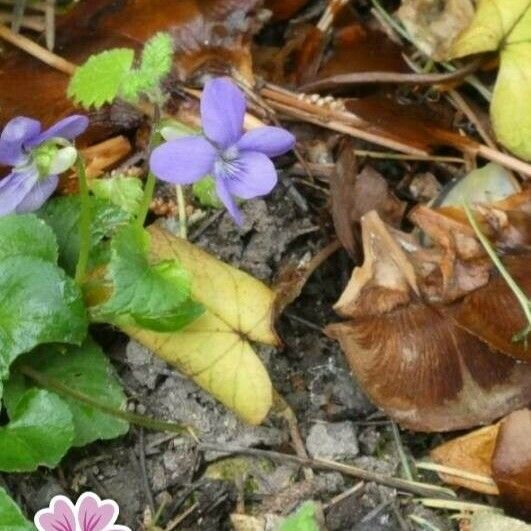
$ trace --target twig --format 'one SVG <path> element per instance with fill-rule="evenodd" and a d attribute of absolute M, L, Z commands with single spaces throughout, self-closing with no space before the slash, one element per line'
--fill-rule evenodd
<path fill-rule="evenodd" d="M 493 512 L 500 513 L 503 511 L 489 505 L 446 499 L 422 498 L 418 500 L 422 505 L 428 507 L 442 509 L 461 511 L 467 511 L 472 512 L 482 510 L 487 510 Z"/>
<path fill-rule="evenodd" d="M 354 485 L 354 486 L 334 497 L 327 503 L 322 507 L 325 512 L 335 505 L 348 498 L 361 491 L 365 485 L 365 481 L 360 481 Z"/>
<path fill-rule="evenodd" d="M 488 147 L 493 149 L 497 149 L 496 143 L 494 141 L 490 136 L 477 116 L 466 100 L 455 90 L 451 90 L 448 95 L 449 99 L 457 109 L 463 112 L 468 119 L 475 127 L 478 133 Z"/>
<path fill-rule="evenodd" d="M 477 155 L 493 162 L 496 162 L 505 167 L 521 174 L 528 178 L 531 177 L 531 165 L 518 159 L 517 158 L 499 151 L 483 144 L 479 144 L 477 148 Z"/>
<path fill-rule="evenodd" d="M 211 216 L 201 224 L 202 225 L 190 235 L 189 240 L 193 242 L 197 240 L 209 227 L 219 220 L 219 218 L 223 215 L 225 211 L 220 209 Z"/>
<path fill-rule="evenodd" d="M 283 315 L 287 317 L 289 319 L 299 323 L 307 327 L 324 335 L 323 328 L 305 319 L 286 311 L 287 312 L 283 312 Z"/>
<path fill-rule="evenodd" d="M 329 0 L 328 4 L 319 21 L 315 27 L 323 33 L 323 34 L 327 32 L 330 27 L 333 23 L 337 14 L 350 0 Z"/>
<path fill-rule="evenodd" d="M 441 531 L 441 529 L 433 524 L 427 520 L 417 515 L 409 515 L 408 518 L 412 520 L 415 523 L 419 525 L 426 531 Z"/>
<path fill-rule="evenodd" d="M 465 159 L 458 157 L 431 155 L 409 155 L 400 153 L 386 152 L 380 152 L 368 150 L 361 150 L 355 149 L 354 151 L 357 156 L 372 158 L 376 159 L 393 160 L 422 161 L 452 163 L 465 164 Z M 330 168 L 335 165 L 330 164 Z"/>
<path fill-rule="evenodd" d="M 18 33 L 20 30 L 26 7 L 27 0 L 16 0 L 13 9 L 13 17 L 11 25 L 12 32 Z"/>
<path fill-rule="evenodd" d="M 349 86 L 359 84 L 387 83 L 400 84 L 432 85 L 460 81 L 479 68 L 483 62 L 483 58 L 478 58 L 452 72 L 436 73 L 409 73 L 387 72 L 383 71 L 379 72 L 359 72 L 344 74 L 340 74 L 317 80 L 298 87 L 302 92 L 315 92 L 326 90 L 342 89 Z"/>
<path fill-rule="evenodd" d="M 142 482 L 146 498 L 151 511 L 151 515 L 155 515 L 155 504 L 147 473 L 146 458 L 146 452 L 144 436 L 144 428 L 140 427 L 138 434 L 138 439 L 139 467 L 142 479 Z"/>
<path fill-rule="evenodd" d="M 427 470 L 455 477 L 466 479 L 487 485 L 494 487 L 496 487 L 494 480 L 490 477 L 462 470 L 447 466 L 426 462 L 417 462 L 416 467 L 420 469 Z"/>
<path fill-rule="evenodd" d="M 397 424 L 393 421 L 391 421 L 391 426 L 393 437 L 395 441 L 396 446 L 398 455 L 400 459 L 403 473 L 406 479 L 413 482 L 413 474 L 410 466 L 409 461 L 404 449 Z"/>
<path fill-rule="evenodd" d="M 389 506 L 393 503 L 393 498 L 383 501 L 370 511 L 361 519 L 360 523 L 365 524 L 369 522 L 375 518 L 381 513 Z"/>
<path fill-rule="evenodd" d="M 17 47 L 25 51 L 34 57 L 54 68 L 68 75 L 72 75 L 76 69 L 76 65 L 49 51 L 28 38 L 19 34 L 15 33 L 4 25 L 0 23 L 0 37 Z"/>
<path fill-rule="evenodd" d="M 199 503 L 197 501 L 181 514 L 176 517 L 176 518 L 169 522 L 164 531 L 172 531 L 177 528 L 178 525 L 183 521 L 199 507 Z"/>
<path fill-rule="evenodd" d="M 47 48 L 50 50 L 53 50 L 55 46 L 55 6 L 56 0 L 45 0 L 45 36 Z"/>
<path fill-rule="evenodd" d="M 368 471 L 360 468 L 329 460 L 304 458 L 294 455 L 271 451 L 227 445 L 228 446 L 210 443 L 200 443 L 199 448 L 203 450 L 208 450 L 223 453 L 241 454 L 267 458 L 275 461 L 288 462 L 311 467 L 318 470 L 329 470 L 336 471 L 348 476 L 357 478 L 367 481 L 371 481 L 392 488 L 421 495 L 428 492 L 432 495 L 436 495 L 439 499 L 450 500 L 455 497 L 455 493 L 449 489 L 419 482 L 409 481 Z"/>

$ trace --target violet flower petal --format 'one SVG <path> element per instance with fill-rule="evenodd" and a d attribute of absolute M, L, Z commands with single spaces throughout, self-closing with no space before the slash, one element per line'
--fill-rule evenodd
<path fill-rule="evenodd" d="M 71 141 L 84 132 L 87 128 L 89 124 L 89 120 L 86 116 L 80 115 L 73 115 L 59 121 L 55 124 L 28 142 L 24 145 L 29 148 L 37 146 L 52 138 L 63 138 Z"/>
<path fill-rule="evenodd" d="M 83 494 L 78 500 L 76 504 L 78 522 L 80 527 L 81 531 L 105 531 L 109 525 L 114 524 L 118 516 L 118 508 L 116 502 L 109 500 L 102 500 L 94 493 L 89 492 Z"/>
<path fill-rule="evenodd" d="M 167 182 L 184 185 L 193 183 L 212 172 L 217 154 L 216 150 L 208 140 L 200 136 L 192 136 L 177 139 L 167 142 L 154 149 L 150 159 L 150 167 L 152 172 L 160 179 Z"/>
<path fill-rule="evenodd" d="M 13 166 L 24 161 L 25 155 L 23 148 L 25 143 L 40 134 L 41 129 L 41 125 L 38 121 L 25 117 L 21 116 L 11 120 L 7 123 L 0 136 L 0 164 Z"/>
<path fill-rule="evenodd" d="M 218 177 L 215 179 L 216 187 L 216 191 L 219 198 L 225 206 L 227 210 L 234 220 L 238 225 L 242 225 L 243 221 L 243 215 L 236 203 L 234 199 L 228 189 L 226 184 L 227 180 L 222 177 Z"/>
<path fill-rule="evenodd" d="M 243 134 L 243 127 L 246 105 L 245 97 L 242 91 L 228 78 L 216 78 L 208 81 L 205 85 L 201 99 L 201 117 L 203 130 L 207 138 L 217 145 L 221 149 L 226 149 L 237 142 Z"/>
<path fill-rule="evenodd" d="M 251 130 L 245 133 L 237 143 L 237 146 L 240 150 L 261 152 L 269 157 L 275 157 L 283 154 L 293 149 L 295 142 L 295 137 L 288 131 L 279 127 L 266 126 Z"/>
<path fill-rule="evenodd" d="M 38 527 L 39 531 L 76 531 L 76 524 L 73 503 L 64 496 L 55 496 L 49 508 L 38 511 L 35 517 L 35 523 Z"/>
<path fill-rule="evenodd" d="M 233 163 L 234 171 L 225 177 L 224 181 L 228 190 L 231 194 L 243 199 L 248 199 L 269 194 L 277 183 L 278 178 L 276 170 L 271 160 L 265 155 L 258 152 L 248 151 L 240 153 L 237 160 Z"/>
<path fill-rule="evenodd" d="M 12 173 L 0 181 L 0 216 L 7 215 L 16 212 L 19 206 L 38 181 L 38 172 L 36 168 L 31 167 L 25 171 L 18 171 Z"/>
<path fill-rule="evenodd" d="M 59 179 L 57 175 L 52 175 L 43 180 L 38 180 L 18 205 L 15 211 L 18 213 L 24 213 L 36 211 L 43 206 L 43 205 L 55 191 L 59 183 Z"/>

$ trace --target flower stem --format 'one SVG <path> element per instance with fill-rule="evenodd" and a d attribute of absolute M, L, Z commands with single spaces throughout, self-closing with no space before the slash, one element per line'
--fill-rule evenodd
<path fill-rule="evenodd" d="M 79 226 L 80 242 L 79 255 L 75 275 L 75 279 L 78 284 L 82 284 L 85 278 L 87 269 L 90 250 L 90 243 L 91 236 L 90 232 L 91 218 L 91 209 L 85 165 L 81 155 L 77 155 L 76 166 L 79 183 L 80 198 L 81 202 L 80 222 Z"/>
<path fill-rule="evenodd" d="M 180 185 L 176 185 L 176 191 L 178 207 L 179 225 L 179 229 L 181 238 L 187 239 L 187 225 L 186 208 L 186 204 L 182 186 Z"/>
<path fill-rule="evenodd" d="M 156 134 L 159 129 L 159 125 L 161 117 L 161 110 L 158 105 L 154 105 L 154 111 L 149 142 L 146 152 L 146 158 L 148 162 L 148 173 L 144 189 L 144 193 L 137 217 L 137 223 L 141 228 L 143 227 L 147 217 L 154 192 L 156 183 L 156 177 L 149 169 L 149 162 L 150 156 L 155 146 L 156 140 Z"/>
<path fill-rule="evenodd" d="M 42 373 L 26 365 L 20 366 L 20 372 L 36 382 L 45 389 L 56 393 L 64 397 L 72 398 L 107 414 L 145 428 L 150 430 L 168 432 L 180 434 L 190 434 L 192 428 L 175 423 L 162 421 L 148 416 L 136 414 L 131 412 L 115 408 L 99 401 L 83 393 L 65 385 L 58 380 Z"/>
<path fill-rule="evenodd" d="M 518 285 L 509 273 L 495 251 L 487 238 L 482 232 L 468 204 L 464 203 L 465 212 L 472 227 L 485 250 L 503 278 L 510 288 L 521 306 L 524 314 L 528 322 L 527 326 L 521 331 L 515 334 L 512 338 L 513 342 L 523 341 L 527 349 L 527 337 L 531 332 L 531 301 Z"/>
<path fill-rule="evenodd" d="M 152 200 L 155 187 L 156 181 L 155 175 L 151 172 L 149 172 L 146 181 L 144 189 L 144 193 L 142 201 L 138 213 L 137 222 L 140 227 L 143 227 L 147 217 L 149 210 L 150 205 Z"/>

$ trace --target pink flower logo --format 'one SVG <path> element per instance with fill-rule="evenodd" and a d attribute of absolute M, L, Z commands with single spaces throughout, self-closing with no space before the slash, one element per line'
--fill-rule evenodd
<path fill-rule="evenodd" d="M 115 524 L 119 511 L 117 503 L 112 500 L 101 500 L 98 495 L 91 492 L 86 492 L 80 496 L 75 505 L 67 498 L 61 495 L 53 497 L 49 508 L 39 510 L 33 519 L 38 531 L 132 531 L 129 527 Z"/>

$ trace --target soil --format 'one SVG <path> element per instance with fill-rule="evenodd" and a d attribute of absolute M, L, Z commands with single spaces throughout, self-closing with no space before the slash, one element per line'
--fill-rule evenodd
<path fill-rule="evenodd" d="M 6 486 L 29 515 L 48 504 L 54 494 L 64 493 L 75 498 L 84 490 L 92 490 L 101 496 L 115 499 L 120 507 L 120 522 L 134 530 L 149 529 L 149 512 L 160 509 L 159 524 L 163 526 L 183 514 L 178 530 L 231 530 L 230 514 L 234 512 L 286 515 L 306 499 L 323 501 L 326 526 L 330 530 L 390 530 L 413 529 L 407 514 L 418 514 L 442 531 L 452 529 L 450 522 L 414 503 L 411 497 L 368 482 L 354 494 L 340 501 L 332 499 L 357 483 L 339 473 L 315 472 L 313 481 L 305 480 L 300 467 L 248 458 L 232 459 L 210 452 L 198 452 L 193 438 L 144 431 L 133 427 L 127 437 L 109 442 L 100 442 L 70 453 L 57 470 L 4 477 Z M 322 333 L 322 326 L 337 319 L 331 308 L 345 284 L 353 265 L 344 251 L 339 251 L 317 270 L 306 285 L 300 297 L 284 312 L 277 325 L 284 344 L 283 350 L 256 347 L 268 369 L 275 387 L 295 412 L 307 451 L 390 475 L 401 471 L 389 420 L 375 409 L 352 378 L 337 344 Z M 129 406 L 138 412 L 194 426 L 202 439 L 222 445 L 230 444 L 291 452 L 289 430 L 277 420 L 269 420 L 258 428 L 245 425 L 192 382 L 153 356 L 148 350 L 107 327 L 96 329 L 95 334 L 113 360 L 130 400 Z M 243 205 L 246 221 L 241 229 L 237 228 L 227 214 L 211 211 L 216 221 L 196 238 L 196 243 L 222 259 L 269 283 L 286 264 L 313 255 L 330 241 L 326 226 L 321 229 L 282 186 L 267 200 L 250 201 Z M 408 450 L 418 458 L 440 437 L 402 433 L 402 439 Z M 220 466 L 232 462 L 233 470 Z"/>

